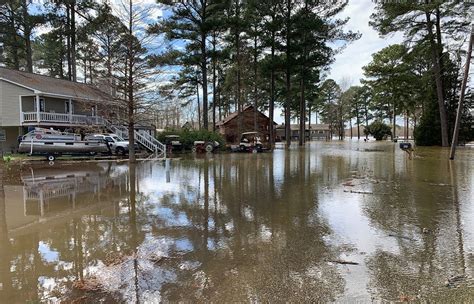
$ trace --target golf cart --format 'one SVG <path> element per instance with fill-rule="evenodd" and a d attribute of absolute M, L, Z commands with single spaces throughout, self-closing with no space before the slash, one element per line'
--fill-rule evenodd
<path fill-rule="evenodd" d="M 246 133 L 242 133 L 239 145 L 239 148 L 241 152 L 250 152 L 254 153 L 261 152 L 264 150 L 264 146 L 262 142 L 262 140 L 264 137 L 262 133 L 258 132 L 244 132 Z"/>
<path fill-rule="evenodd" d="M 165 144 L 168 152 L 178 151 L 182 151 L 183 150 L 183 146 L 178 135 L 166 135 L 165 138 Z"/>
<path fill-rule="evenodd" d="M 200 153 L 209 152 L 207 153 L 213 152 L 219 147 L 219 143 L 216 141 L 194 141 L 193 147 L 192 148 L 192 152 L 195 153 Z"/>

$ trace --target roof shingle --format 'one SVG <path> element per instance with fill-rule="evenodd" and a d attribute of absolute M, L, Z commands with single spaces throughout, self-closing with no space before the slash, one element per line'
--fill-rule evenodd
<path fill-rule="evenodd" d="M 43 75 L 8 69 L 6 68 L 0 67 L 0 79 L 23 86 L 42 93 L 65 96 L 75 99 L 100 101 L 103 100 L 111 100 L 112 98 L 110 95 L 90 85 L 51 77 Z"/>

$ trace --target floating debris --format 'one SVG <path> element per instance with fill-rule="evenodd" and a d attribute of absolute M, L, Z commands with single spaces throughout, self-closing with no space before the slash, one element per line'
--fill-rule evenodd
<path fill-rule="evenodd" d="M 337 260 L 329 260 L 328 262 L 339 264 L 348 265 L 359 265 L 359 263 L 351 261 Z"/>
<path fill-rule="evenodd" d="M 347 190 L 345 190 L 343 191 L 349 193 L 364 194 L 375 194 L 372 192 L 367 191 L 363 191 L 349 190 L 351 191 Z"/>
<path fill-rule="evenodd" d="M 466 275 L 456 275 L 458 276 L 454 276 L 450 278 L 449 277 L 446 283 L 446 287 L 452 288 L 456 288 L 457 287 L 468 278 L 467 277 Z"/>
<path fill-rule="evenodd" d="M 403 239 L 412 241 L 416 241 L 415 239 L 405 236 L 394 234 L 388 234 L 389 237 L 393 237 Z"/>

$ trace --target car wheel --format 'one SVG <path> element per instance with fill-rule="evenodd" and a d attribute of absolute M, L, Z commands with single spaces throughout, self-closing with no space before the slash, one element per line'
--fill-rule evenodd
<path fill-rule="evenodd" d="M 90 156 L 94 156 L 98 153 L 92 151 L 90 152 L 89 153 Z"/>
<path fill-rule="evenodd" d="M 212 152 L 214 148 L 212 144 L 208 143 L 205 147 L 206 152 Z"/>
<path fill-rule="evenodd" d="M 191 150 L 194 154 L 195 153 L 197 152 L 197 147 L 195 146 L 193 146 Z"/>
<path fill-rule="evenodd" d="M 246 147 L 243 145 L 240 146 L 240 151 L 245 152 L 246 151 Z"/>
<path fill-rule="evenodd" d="M 255 147 L 252 149 L 252 153 L 258 153 L 258 149 L 259 148 Z"/>
<path fill-rule="evenodd" d="M 116 154 L 119 155 L 125 155 L 125 149 L 122 147 L 117 147 L 116 150 Z"/>
<path fill-rule="evenodd" d="M 50 155 L 47 156 L 47 160 L 51 162 L 55 160 L 56 159 L 55 155 L 50 154 Z"/>

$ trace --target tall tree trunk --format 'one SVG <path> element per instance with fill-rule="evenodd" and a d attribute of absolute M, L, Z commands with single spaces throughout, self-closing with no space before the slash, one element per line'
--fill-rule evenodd
<path fill-rule="evenodd" d="M 26 70 L 31 73 L 33 72 L 32 50 L 31 41 L 31 27 L 29 23 L 28 4 L 29 3 L 25 0 L 22 1 L 23 11 L 23 23 L 24 21 L 23 28 L 25 44 Z"/>
<path fill-rule="evenodd" d="M 257 119 L 257 114 L 258 100 L 257 96 L 258 88 L 258 80 L 257 82 L 258 74 L 257 64 L 258 62 L 258 48 L 257 50 L 258 44 L 258 38 L 256 33 L 257 29 L 256 25 L 254 29 L 255 35 L 253 39 L 253 78 L 254 76 L 253 83 L 253 129 L 258 132 Z"/>
<path fill-rule="evenodd" d="M 342 109 L 342 104 L 339 108 L 339 139 L 342 140 L 344 139 L 344 123 Z"/>
<path fill-rule="evenodd" d="M 236 50 L 237 68 L 237 92 L 236 92 L 238 119 L 238 135 L 241 136 L 243 127 L 242 124 L 242 115 L 239 114 L 243 111 L 243 107 L 241 99 L 241 63 L 240 36 L 240 29 L 238 24 L 236 30 L 235 35 Z M 237 0 L 236 7 L 236 18 L 240 20 L 240 5 L 239 0 Z"/>
<path fill-rule="evenodd" d="M 16 33 L 16 26 L 15 19 L 12 17 L 10 20 L 10 27 L 15 31 L 11 34 L 13 42 L 13 45 L 11 49 L 12 55 L 13 67 L 16 71 L 20 69 L 20 64 L 18 42 L 18 36 Z M 16 12 L 12 11 L 9 13 L 12 15 Z"/>
<path fill-rule="evenodd" d="M 254 130 L 258 132 L 257 119 L 257 108 L 258 104 L 257 100 L 258 84 L 257 77 L 258 79 L 258 71 L 257 67 L 258 59 L 258 52 L 257 47 L 258 45 L 257 36 L 255 33 L 254 40 L 254 52 L 253 56 L 254 66 L 254 89 L 253 87 L 254 95 Z"/>
<path fill-rule="evenodd" d="M 290 43 L 291 11 L 291 6 L 292 2 L 291 0 L 287 0 L 286 25 L 287 26 L 286 31 L 286 61 L 287 59 L 286 66 L 286 90 L 287 90 L 285 106 L 285 130 L 286 144 L 289 148 L 291 144 L 291 116 L 290 112 L 291 98 L 291 64 L 290 60 L 291 56 L 290 47 Z"/>
<path fill-rule="evenodd" d="M 360 139 L 360 123 L 359 108 L 358 110 L 359 106 L 356 102 L 355 114 L 356 112 L 356 117 L 357 131 L 357 135 L 359 141 Z"/>
<path fill-rule="evenodd" d="M 128 71 L 128 117 L 129 125 L 128 123 L 129 131 L 128 129 L 129 137 L 129 162 L 133 164 L 136 160 L 135 153 L 135 114 L 134 85 L 134 71 L 135 56 L 133 48 L 133 0 L 129 0 L 129 29 L 128 54 L 129 58 L 128 63 L 129 64 Z"/>
<path fill-rule="evenodd" d="M 311 123 L 312 107 L 310 106 L 308 106 L 308 125 L 309 135 L 309 139 L 307 140 L 311 141 L 312 136 L 311 131 L 312 133 Z"/>
<path fill-rule="evenodd" d="M 89 58 L 89 74 L 90 82 L 92 85 L 93 81 L 93 72 L 92 57 L 93 55 L 91 54 Z"/>
<path fill-rule="evenodd" d="M 369 120 L 368 115 L 369 115 L 368 111 L 368 107 L 366 102 L 365 104 L 365 129 L 364 127 L 365 138 L 368 139 L 368 135 L 367 131 L 368 131 Z"/>
<path fill-rule="evenodd" d="M 273 25 L 275 21 L 275 14 L 273 10 L 272 14 L 272 18 L 271 23 L 272 21 L 271 44 L 271 79 L 270 96 L 269 109 L 270 129 L 270 133 L 269 131 L 270 139 L 270 146 L 272 150 L 274 147 L 275 141 L 274 143 L 275 138 L 273 120 L 274 122 L 274 110 L 275 88 L 275 70 L 274 66 L 275 58 L 275 38 L 276 34 L 274 28 L 273 30 Z"/>
<path fill-rule="evenodd" d="M 393 132 L 392 139 L 393 141 L 396 137 L 396 105 L 394 100 L 393 107 Z"/>
<path fill-rule="evenodd" d="M 66 3 L 66 26 L 67 30 L 66 41 L 67 61 L 68 67 L 68 80 L 72 80 L 72 68 L 71 47 L 71 24 L 70 9 L 70 5 Z"/>
<path fill-rule="evenodd" d="M 303 33 L 303 57 L 301 69 L 301 73 L 300 98 L 300 123 L 299 130 L 300 128 L 299 146 L 303 146 L 305 143 L 305 125 L 306 113 L 305 90 L 305 79 L 306 51 L 306 36 L 304 31 Z M 303 1 L 305 2 L 305 6 L 304 10 L 307 11 L 308 3 L 307 1 Z"/>
<path fill-rule="evenodd" d="M 200 97 L 199 90 L 199 81 L 197 80 L 196 88 L 197 90 L 197 102 L 198 120 L 198 126 L 200 130 L 202 128 L 201 111 Z"/>
<path fill-rule="evenodd" d="M 405 140 L 408 140 L 409 136 L 409 112 L 407 109 L 406 113 L 405 122 Z"/>
<path fill-rule="evenodd" d="M 444 102 L 444 91 L 443 82 L 440 64 L 440 59 L 438 47 L 434 39 L 433 28 L 433 23 L 429 12 L 425 12 L 427 23 L 427 28 L 429 41 L 430 45 L 433 68 L 433 72 L 436 84 L 436 88 L 438 104 L 440 118 L 441 128 L 442 146 L 446 148 L 449 144 L 448 130 L 446 109 Z"/>
<path fill-rule="evenodd" d="M 214 32 L 213 35 L 212 45 L 213 49 L 212 65 L 213 79 L 212 77 L 213 95 L 213 105 L 212 109 L 213 125 L 213 130 L 215 133 L 216 129 L 216 112 L 217 94 L 217 90 L 216 83 L 217 79 L 216 62 L 217 61 L 216 54 L 216 32 Z"/>
<path fill-rule="evenodd" d="M 299 141 L 299 146 L 303 146 L 305 142 L 305 120 L 306 116 L 305 91 L 305 84 L 304 73 L 305 75 L 304 67 L 302 67 L 301 75 L 300 92 L 300 106 L 299 104 L 300 110 L 300 115 L 299 134 L 300 132 Z"/>
<path fill-rule="evenodd" d="M 83 61 L 84 75 L 84 83 L 87 83 L 87 70 L 88 66 L 87 68 L 88 62 L 87 64 L 87 59 L 84 55 Z"/>
<path fill-rule="evenodd" d="M 71 62 L 72 66 L 71 70 L 72 74 L 72 81 L 76 82 L 77 81 L 77 77 L 76 56 L 76 28 L 75 19 L 76 1 L 72 0 L 71 5 L 71 24 L 70 22 L 71 28 L 70 34 L 71 38 L 71 49 L 70 47 L 71 55 Z"/>
<path fill-rule="evenodd" d="M 207 32 L 203 29 L 201 29 L 201 62 L 202 82 L 203 96 L 202 100 L 203 106 L 203 129 L 208 130 L 208 104 L 207 71 L 207 46 L 206 48 Z M 206 13 L 207 4 L 207 0 L 201 0 L 202 6 L 202 20 L 205 20 L 207 18 Z"/>
<path fill-rule="evenodd" d="M 460 128 L 462 112 L 464 99 L 469 75 L 470 65 L 472 55 L 474 40 L 474 26 L 473 24 L 469 41 L 468 50 L 466 56 L 466 66 L 465 64 L 463 79 L 461 84 L 461 88 L 456 115 L 455 123 L 449 158 L 454 161 L 456 147 L 458 143 L 459 128 Z"/>

